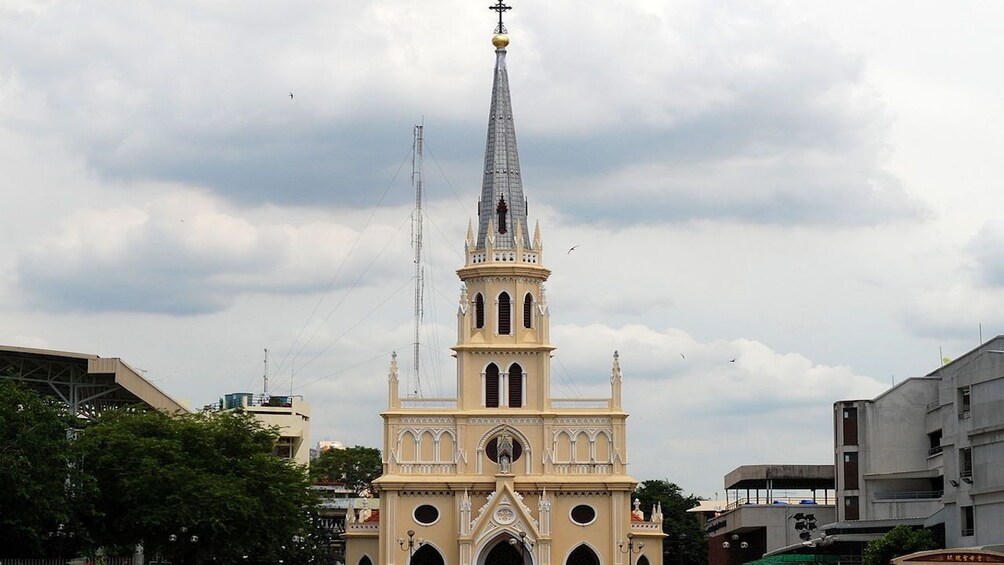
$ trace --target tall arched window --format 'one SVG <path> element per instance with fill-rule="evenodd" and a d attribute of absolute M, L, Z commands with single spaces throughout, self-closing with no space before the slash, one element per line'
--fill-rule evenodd
<path fill-rule="evenodd" d="M 410 561 L 410 565 L 444 565 L 445 562 L 443 557 L 436 548 L 429 544 L 424 544 L 417 550 L 415 552 Z"/>
<path fill-rule="evenodd" d="M 500 382 L 499 368 L 494 362 L 487 366 L 485 373 L 485 407 L 499 407 L 500 389 Z"/>
<path fill-rule="evenodd" d="M 650 565 L 650 563 L 648 559 L 645 555 L 641 555 L 636 562 L 636 565 Z"/>
<path fill-rule="evenodd" d="M 367 556 L 363 556 L 359 561 L 359 565 L 372 565 L 372 563 L 371 559 Z"/>
<path fill-rule="evenodd" d="M 519 364 L 513 363 L 509 369 L 508 378 L 508 406 L 512 408 L 523 407 L 523 382 L 522 369 Z"/>
<path fill-rule="evenodd" d="M 511 332 L 511 302 L 510 297 L 507 292 L 502 292 L 498 298 L 498 333 L 501 335 L 509 335 Z"/>
<path fill-rule="evenodd" d="M 475 328 L 479 329 L 484 327 L 484 299 L 481 293 L 478 293 L 475 298 Z"/>
<path fill-rule="evenodd" d="M 532 328 L 533 310 L 533 298 L 531 294 L 527 293 L 524 298 L 523 305 L 523 324 L 524 328 Z"/>

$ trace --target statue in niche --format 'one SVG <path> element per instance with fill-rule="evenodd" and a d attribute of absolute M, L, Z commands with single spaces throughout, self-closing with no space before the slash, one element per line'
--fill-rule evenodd
<path fill-rule="evenodd" d="M 506 217 L 508 209 L 504 199 L 504 195 L 500 195 L 499 202 L 497 208 L 498 219 L 497 224 L 499 233 L 504 234 L 507 232 L 506 221 Z"/>
<path fill-rule="evenodd" d="M 513 441 L 512 436 L 507 433 L 502 433 L 498 439 L 498 459 L 499 469 L 501 474 L 511 474 L 511 464 L 513 457 Z"/>

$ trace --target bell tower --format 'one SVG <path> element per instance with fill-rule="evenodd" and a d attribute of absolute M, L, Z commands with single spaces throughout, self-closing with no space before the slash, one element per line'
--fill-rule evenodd
<path fill-rule="evenodd" d="M 500 15 L 494 36 L 495 64 L 477 225 L 470 221 L 464 243 L 464 264 L 456 271 L 461 283 L 456 344 L 452 347 L 457 363 L 456 398 L 400 397 L 397 357 L 392 357 L 388 380 L 388 407 L 384 414 L 383 475 L 373 483 L 379 494 L 379 509 L 352 509 L 346 518 L 347 565 L 662 565 L 661 509 L 653 507 L 648 518 L 630 499 L 637 482 L 627 474 L 626 414 L 621 407 L 622 376 L 619 356 L 613 352 L 608 398 L 553 398 L 550 393 L 551 342 L 545 284 L 549 277 L 539 225 L 529 231 L 506 63 L 509 38 L 501 17 L 509 8 L 500 0 L 490 8 Z"/>

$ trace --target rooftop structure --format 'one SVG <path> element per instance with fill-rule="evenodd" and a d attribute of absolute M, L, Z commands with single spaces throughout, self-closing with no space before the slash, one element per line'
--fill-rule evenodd
<path fill-rule="evenodd" d="M 92 419 L 108 408 L 141 405 L 168 412 L 189 412 L 188 408 L 170 396 L 144 377 L 141 373 L 118 358 L 103 358 L 99 355 L 12 346 L 0 346 L 0 379 L 14 380 L 44 395 L 54 397 L 66 404 L 70 413 L 79 417 Z"/>

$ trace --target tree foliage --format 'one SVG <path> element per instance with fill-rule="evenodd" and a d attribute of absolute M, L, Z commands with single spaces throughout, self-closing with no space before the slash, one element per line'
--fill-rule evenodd
<path fill-rule="evenodd" d="M 900 524 L 888 532 L 885 536 L 868 542 L 863 552 L 863 565 L 888 565 L 894 558 L 916 552 L 937 549 L 938 544 L 931 532 L 924 529 L 916 529 Z"/>
<path fill-rule="evenodd" d="M 10 380 L 0 379 L 0 465 L 0 555 L 15 553 L 21 556 L 59 553 L 80 542 L 77 525 L 73 520 L 75 511 L 82 503 L 81 483 L 73 456 L 69 438 L 75 421 L 58 402 L 40 395 Z"/>
<path fill-rule="evenodd" d="M 647 480 L 639 484 L 634 493 L 635 498 L 641 501 L 641 507 L 648 516 L 654 503 L 661 503 L 663 514 L 663 532 L 668 535 L 663 542 L 664 561 L 665 565 L 683 564 L 700 565 L 708 563 L 707 542 L 704 533 L 696 516 L 686 511 L 699 505 L 701 499 L 692 495 L 685 495 L 679 486 L 667 480 Z"/>
<path fill-rule="evenodd" d="M 222 561 L 277 562 L 295 537 L 305 537 L 310 530 L 310 511 L 313 506 L 304 469 L 273 455 L 277 433 L 242 411 L 173 416 L 155 411 L 117 410 L 106 412 L 78 440 L 83 466 L 96 484 L 95 512 L 86 525 L 98 546 L 130 549 L 141 542 L 148 555 L 160 555 L 182 562 Z"/>
<path fill-rule="evenodd" d="M 359 446 L 343 449 L 330 449 L 321 453 L 317 459 L 312 462 L 310 469 L 310 478 L 316 482 L 340 482 L 359 492 L 369 487 L 372 482 L 382 474 L 382 464 L 381 453 L 379 449 Z"/>

